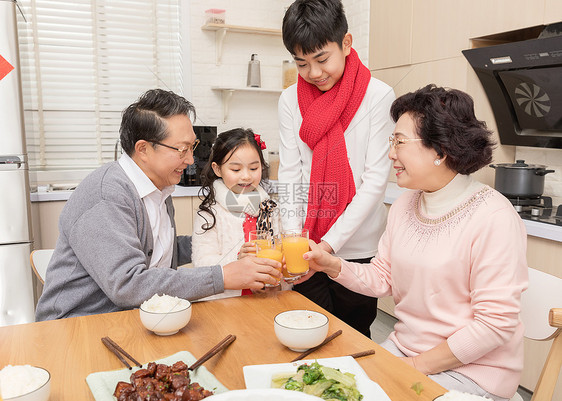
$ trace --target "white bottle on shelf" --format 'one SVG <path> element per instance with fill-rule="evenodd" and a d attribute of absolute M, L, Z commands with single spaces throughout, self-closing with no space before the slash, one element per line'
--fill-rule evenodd
<path fill-rule="evenodd" d="M 248 65 L 247 86 L 250 87 L 261 87 L 260 64 L 256 54 L 252 54 Z"/>

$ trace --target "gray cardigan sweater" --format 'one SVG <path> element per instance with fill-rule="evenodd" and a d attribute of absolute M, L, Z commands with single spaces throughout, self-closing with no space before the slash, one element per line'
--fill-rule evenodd
<path fill-rule="evenodd" d="M 134 185 L 117 162 L 111 162 L 101 167 L 86 177 L 76 189 L 64 207 L 59 220 L 59 236 L 54 253 L 47 270 L 44 288 L 36 310 L 36 321 L 110 312 L 135 308 L 156 293 L 180 297 L 191 300 L 223 292 L 224 286 L 221 266 L 193 268 L 176 268 L 191 261 L 191 236 L 175 236 L 174 210 L 171 197 L 166 200 L 168 210 L 174 231 L 174 252 L 170 268 L 149 268 L 153 247 L 153 239 L 149 218 L 143 203 Z"/>

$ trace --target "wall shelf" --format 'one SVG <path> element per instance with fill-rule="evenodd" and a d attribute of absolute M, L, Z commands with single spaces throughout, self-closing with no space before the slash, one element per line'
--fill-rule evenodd
<path fill-rule="evenodd" d="M 279 29 L 255 27 L 209 23 L 201 27 L 202 30 L 215 31 L 216 55 L 216 64 L 221 65 L 223 43 L 227 33 L 230 32 L 235 33 L 258 34 L 264 35 L 281 36 L 281 30 Z"/>
<path fill-rule="evenodd" d="M 246 92 L 261 93 L 280 94 L 282 91 L 282 89 L 265 88 L 245 87 L 224 86 L 226 87 L 218 86 L 214 86 L 210 88 L 215 91 L 220 91 L 221 93 L 223 108 L 223 122 L 226 122 L 229 112 L 229 106 L 231 98 L 234 92 Z"/>
<path fill-rule="evenodd" d="M 210 24 L 203 25 L 201 29 L 213 31 L 224 30 L 232 32 L 243 33 L 250 33 L 265 34 L 272 35 L 281 36 L 281 30 L 279 29 L 268 28 L 254 27 L 233 25 L 209 23 Z"/>

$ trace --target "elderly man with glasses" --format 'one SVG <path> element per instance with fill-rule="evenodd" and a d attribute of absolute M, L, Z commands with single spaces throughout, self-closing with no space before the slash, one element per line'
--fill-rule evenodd
<path fill-rule="evenodd" d="M 37 321 L 117 311 L 136 307 L 156 293 L 193 300 L 222 292 L 226 289 L 261 289 L 265 283 L 273 284 L 281 274 L 275 269 L 280 263 L 271 260 L 251 257 L 227 264 L 193 269 L 176 267 L 191 262 L 191 236 L 177 236 L 171 195 L 186 166 L 193 163 L 193 151 L 198 143 L 190 119 L 196 115 L 192 104 L 182 97 L 171 92 L 156 89 L 148 91 L 124 111 L 120 131 L 120 140 L 124 153 L 119 160 L 102 166 L 85 178 L 76 189 L 61 213 L 59 224 L 60 233 L 54 253 L 47 270 L 43 293 L 37 306 L 36 317 Z"/>

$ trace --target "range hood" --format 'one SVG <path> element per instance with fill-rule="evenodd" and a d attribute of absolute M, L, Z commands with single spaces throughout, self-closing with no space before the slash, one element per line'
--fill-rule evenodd
<path fill-rule="evenodd" d="M 496 121 L 501 144 L 562 149 L 562 22 L 554 24 L 541 28 L 539 38 L 470 49 L 462 52 L 476 73 L 490 102 Z M 537 31 L 531 27 L 528 32 Z"/>

